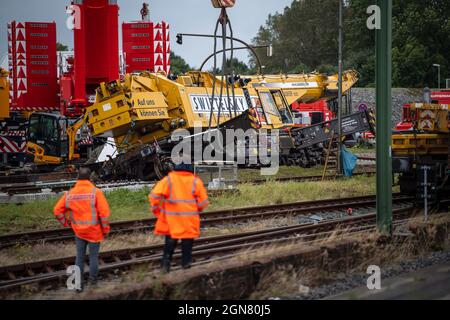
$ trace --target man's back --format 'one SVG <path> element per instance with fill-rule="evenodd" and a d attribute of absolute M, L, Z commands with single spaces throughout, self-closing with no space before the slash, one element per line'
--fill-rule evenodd
<path fill-rule="evenodd" d="M 181 239 L 186 238 L 197 238 L 199 234 L 200 220 L 199 213 L 206 207 L 208 203 L 206 190 L 201 179 L 190 171 L 172 171 L 155 186 L 150 196 L 151 205 L 153 210 L 158 216 L 160 211 L 164 216 L 159 219 L 167 228 L 159 228 L 157 234 L 164 234 L 167 230 L 173 238 Z"/>
<path fill-rule="evenodd" d="M 78 180 L 74 187 L 63 195 L 54 208 L 54 213 L 61 222 L 61 216 L 69 220 L 76 235 L 82 239 L 93 242 L 99 242 L 103 240 L 103 234 L 109 233 L 109 206 L 105 197 L 101 190 L 96 188 L 89 180 Z M 68 213 L 68 217 L 64 216 Z"/>

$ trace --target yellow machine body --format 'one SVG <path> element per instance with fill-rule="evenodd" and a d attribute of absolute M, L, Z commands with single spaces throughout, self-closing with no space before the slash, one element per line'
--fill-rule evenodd
<path fill-rule="evenodd" d="M 446 154 L 448 151 L 449 139 L 447 134 L 433 134 L 424 133 L 420 134 L 392 134 L 392 150 L 395 156 L 401 156 L 424 155 L 442 154 Z"/>
<path fill-rule="evenodd" d="M 56 157 L 47 155 L 46 156 L 44 148 L 35 143 L 31 142 L 27 142 L 27 153 L 33 156 L 33 162 L 37 165 L 58 165 L 63 163 L 64 159 L 60 157 Z"/>
<path fill-rule="evenodd" d="M 255 110 L 254 118 L 260 121 L 259 129 L 277 129 L 295 126 L 288 106 L 298 100 L 306 102 L 314 101 L 335 90 L 335 78 L 315 73 L 304 75 L 271 75 L 250 77 L 250 82 L 244 87 L 234 86 L 236 105 L 235 111 L 232 94 L 227 98 L 225 84 L 208 72 L 191 71 L 172 80 L 163 75 L 145 72 L 140 74 L 126 74 L 124 79 L 100 84 L 96 91 L 96 102 L 87 108 L 82 118 L 67 128 L 68 151 L 67 156 L 69 161 L 79 156 L 75 152 L 75 135 L 82 125 L 87 125 L 93 137 L 113 137 L 119 152 L 126 152 L 144 144 L 152 143 L 163 138 L 169 138 L 174 130 L 179 129 L 191 130 L 199 127 L 204 130 L 215 127 L 238 116 L 248 108 L 247 97 Z M 61 163 L 63 159 L 46 158 L 37 147 L 30 144 L 28 150 L 35 155 L 35 162 L 52 164 Z M 346 91 L 357 82 L 357 73 L 349 70 L 345 75 L 344 87 Z M 223 92 L 221 114 L 218 122 L 219 98 L 221 87 Z M 211 112 L 211 102 L 214 82 L 215 80 L 215 97 Z"/>
<path fill-rule="evenodd" d="M 392 151 L 395 156 L 426 155 L 443 155 L 447 154 L 449 149 L 450 115 L 448 105 L 438 104 L 432 104 L 414 103 L 410 106 L 412 114 L 415 114 L 414 128 L 418 131 L 414 133 L 400 133 L 392 135 Z"/>
<path fill-rule="evenodd" d="M 173 80 L 159 74 L 144 73 L 140 75 L 126 75 L 124 82 L 102 83 L 97 92 L 96 103 L 86 109 L 87 122 L 91 131 L 94 136 L 108 136 L 114 138 L 118 147 L 123 151 L 139 144 L 149 143 L 162 138 L 169 137 L 175 129 L 191 129 L 195 127 L 208 128 L 210 123 L 210 101 L 212 96 L 213 76 L 206 72 L 190 72 Z M 248 92 L 254 107 L 261 106 L 267 119 L 262 127 L 269 129 L 278 128 L 293 124 L 281 121 L 279 111 L 289 106 L 280 90 L 261 87 L 249 87 Z M 215 127 L 235 117 L 235 111 L 233 107 L 232 97 L 222 96 L 222 109 L 219 122 L 218 114 L 220 87 L 225 85 L 216 79 L 216 90 L 211 123 L 211 127 Z M 248 108 L 243 88 L 235 88 L 236 110 L 236 117 Z"/>
<path fill-rule="evenodd" d="M 251 79 L 248 86 L 282 89 L 285 97 L 289 105 L 297 101 L 305 103 L 313 102 L 326 96 L 332 97 L 336 97 L 338 93 L 338 75 L 328 76 L 313 72 L 315 73 L 303 74 L 290 74 L 249 76 L 245 78 Z M 343 82 L 342 89 L 344 94 L 356 84 L 359 79 L 357 71 L 352 70 L 343 72 Z"/>

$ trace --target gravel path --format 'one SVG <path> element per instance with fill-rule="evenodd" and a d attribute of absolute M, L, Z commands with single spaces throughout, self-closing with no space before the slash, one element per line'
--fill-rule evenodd
<path fill-rule="evenodd" d="M 343 293 L 349 290 L 361 287 L 366 285 L 367 278 L 369 275 L 365 273 L 357 273 L 346 278 L 324 286 L 313 288 L 302 288 L 305 293 L 301 293 L 291 296 L 273 298 L 277 300 L 281 299 L 286 300 L 307 300 L 322 299 Z M 439 252 L 434 252 L 422 257 L 412 260 L 405 261 L 393 266 L 383 266 L 381 269 L 381 279 L 387 279 L 425 268 L 431 266 L 441 264 L 450 263 L 450 251 L 441 251 Z"/>

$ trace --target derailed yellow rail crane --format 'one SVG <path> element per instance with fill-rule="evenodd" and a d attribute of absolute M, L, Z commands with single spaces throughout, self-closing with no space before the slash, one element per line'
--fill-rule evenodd
<path fill-rule="evenodd" d="M 68 126 L 64 118 L 49 114 L 35 114 L 34 118 L 43 117 L 49 121 L 30 122 L 30 132 L 27 146 L 29 154 L 33 156 L 36 164 L 60 164 L 76 160 L 78 156 L 74 151 L 74 134 L 83 124 L 87 124 L 93 136 L 106 136 L 114 138 L 118 151 L 118 156 L 104 167 L 105 176 L 144 178 L 167 171 L 166 165 L 170 163 L 166 148 L 172 145 L 170 138 L 173 131 L 177 129 L 186 129 L 192 132 L 195 126 L 200 127 L 203 131 L 208 128 L 211 109 L 216 112 L 220 103 L 218 96 L 211 106 L 212 87 L 214 79 L 209 72 L 190 72 L 172 80 L 161 74 L 144 73 L 139 75 L 126 75 L 124 81 L 117 80 L 109 83 L 102 83 L 96 93 L 96 102 L 86 109 L 84 116 L 72 126 Z M 256 118 L 263 123 L 261 127 L 268 129 L 278 129 L 292 124 L 292 117 L 289 110 L 289 106 L 280 90 L 261 88 L 237 88 L 235 94 L 235 107 L 230 104 L 230 99 L 222 96 L 222 102 L 225 110 L 218 123 L 216 113 L 212 113 L 211 126 L 215 127 L 239 116 L 247 110 L 250 104 L 256 108 Z M 51 139 L 44 139 L 33 134 L 42 130 L 39 124 L 52 124 L 53 128 L 46 128 L 55 134 L 53 141 L 63 141 L 46 153 L 52 143 Z M 164 151 L 160 152 L 161 157 L 155 155 L 161 146 L 166 147 Z M 217 87 L 225 85 L 215 79 Z M 275 102 L 274 95 L 278 97 Z M 66 143 L 67 147 L 62 146 Z"/>
<path fill-rule="evenodd" d="M 38 164 L 60 164 L 73 162 L 79 160 L 74 148 L 76 131 L 85 123 L 94 137 L 113 137 L 116 143 L 118 156 L 106 162 L 101 171 L 101 176 L 105 179 L 124 178 L 147 179 L 156 174 L 160 176 L 169 169 L 171 164 L 170 151 L 177 142 L 171 139 L 172 133 L 178 129 L 185 129 L 192 133 L 197 126 L 203 133 L 209 129 L 209 117 L 212 113 L 212 128 L 216 128 L 218 124 L 225 128 L 283 129 L 287 133 L 295 126 L 288 105 L 302 97 L 314 100 L 323 96 L 329 84 L 327 77 L 320 75 L 310 76 L 302 88 L 285 88 L 260 86 L 248 79 L 239 79 L 235 85 L 235 106 L 231 97 L 222 97 L 223 113 L 218 123 L 216 113 L 210 110 L 217 111 L 220 103 L 218 95 L 211 106 L 212 87 L 215 80 L 217 89 L 225 85 L 208 72 L 189 72 L 184 75 L 170 79 L 161 74 L 143 73 L 139 75 L 126 75 L 123 81 L 118 80 L 108 83 L 102 83 L 96 92 L 96 101 L 75 124 L 69 126 L 64 118 L 48 114 L 36 114 L 32 117 L 44 117 L 47 121 L 30 122 L 30 133 L 39 132 L 39 124 L 53 124 L 54 139 L 44 141 L 41 137 L 29 133 L 28 150 Z M 325 130 L 320 141 L 314 140 L 307 146 L 310 147 L 327 139 Z M 283 136 L 290 141 L 299 134 Z M 46 152 L 55 140 L 55 146 L 50 152 Z M 296 144 L 291 142 L 290 148 L 295 148 Z M 368 130 L 365 126 L 357 130 Z M 286 97 L 285 92 L 291 93 Z"/>

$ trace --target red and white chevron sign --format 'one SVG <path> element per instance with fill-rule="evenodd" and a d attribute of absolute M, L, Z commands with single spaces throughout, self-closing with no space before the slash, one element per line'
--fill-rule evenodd
<path fill-rule="evenodd" d="M 4 131 L 0 132 L 0 136 L 17 137 L 25 137 L 26 133 L 26 131 L 24 130 L 10 130 L 8 131 Z"/>
<path fill-rule="evenodd" d="M 91 137 L 86 137 L 88 138 L 83 139 L 78 142 L 78 145 L 92 145 L 93 143 L 93 141 Z"/>
<path fill-rule="evenodd" d="M 237 0 L 212 0 L 212 3 L 215 8 L 229 8 L 234 6 L 236 1 Z"/>
<path fill-rule="evenodd" d="M 24 141 L 16 142 L 6 137 L 1 137 L 0 135 L 0 153 L 22 153 L 26 152 L 26 141 Z"/>
<path fill-rule="evenodd" d="M 17 107 L 11 106 L 11 111 L 58 111 L 60 110 L 56 107 Z"/>

